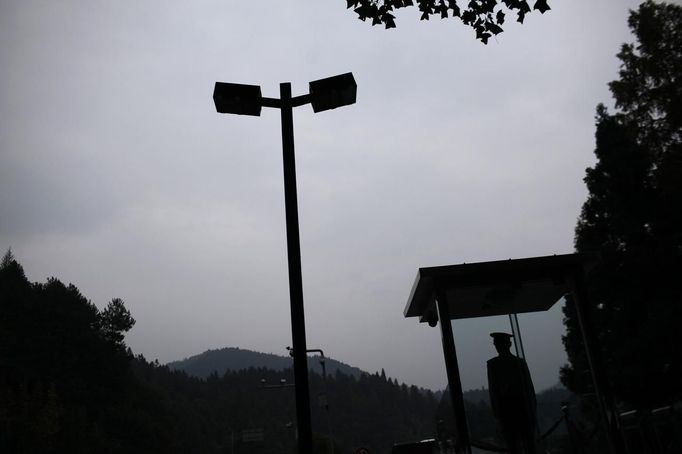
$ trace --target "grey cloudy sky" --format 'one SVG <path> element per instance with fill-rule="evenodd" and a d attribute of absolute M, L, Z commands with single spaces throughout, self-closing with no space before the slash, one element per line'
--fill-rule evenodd
<path fill-rule="evenodd" d="M 456 20 L 419 22 L 417 10 L 398 13 L 398 28 L 389 31 L 358 21 L 342 0 L 260 1 L 0 1 L 0 249 L 11 247 L 32 281 L 44 281 L 49 275 L 74 284 L 100 308 L 113 297 L 122 297 L 138 322 L 127 339 L 134 351 L 164 362 L 230 345 L 283 355 L 290 339 L 279 112 L 265 109 L 260 118 L 217 115 L 211 98 L 214 81 L 260 84 L 265 96 L 277 96 L 280 82 L 291 81 L 295 95 L 307 92 L 307 82 L 352 70 L 358 84 L 358 104 L 314 115 L 308 106 L 297 109 L 295 118 L 303 272 L 309 348 L 322 348 L 327 355 L 370 371 L 381 369 L 402 381 L 436 389 L 446 385 L 439 331 L 401 315 L 418 267 L 572 252 L 574 223 L 587 193 L 582 182 L 585 168 L 593 164 L 594 111 L 598 102 L 611 103 L 606 83 L 617 78 L 619 45 L 632 40 L 625 21 L 634 0 L 554 0 L 547 14 L 532 13 L 521 26 L 509 15 L 505 32 L 484 46 Z M 555 384 L 563 361 L 561 312 L 558 306 L 550 312 L 519 317 L 528 358 L 538 389 Z M 488 331 L 508 327 L 505 319 L 460 321 L 454 325 L 465 388 L 485 385 L 485 359 L 493 355 Z"/>

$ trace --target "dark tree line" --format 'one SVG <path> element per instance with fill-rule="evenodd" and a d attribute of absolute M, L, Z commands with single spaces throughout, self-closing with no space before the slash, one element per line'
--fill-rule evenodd
<path fill-rule="evenodd" d="M 636 39 L 635 43 L 623 45 L 618 55 L 621 62 L 619 78 L 609 84 L 615 103 L 615 112 L 610 112 L 602 105 L 598 106 L 596 120 L 596 164 L 587 170 L 585 180 L 589 193 L 576 226 L 575 245 L 578 252 L 599 251 L 603 261 L 589 278 L 588 291 L 591 308 L 611 387 L 621 408 L 649 409 L 679 401 L 682 396 L 682 349 L 677 334 L 682 324 L 682 80 L 682 6 L 647 1 L 630 13 L 629 25 Z M 569 302 L 565 309 L 566 334 L 564 341 L 569 361 L 562 371 L 562 381 L 575 392 L 589 395 L 591 387 L 574 308 Z"/>
<path fill-rule="evenodd" d="M 133 325 L 134 321 L 120 300 L 114 300 L 101 312 L 72 285 L 65 285 L 53 277 L 44 283 L 29 283 L 21 267 L 8 252 L 0 265 L 0 452 L 34 453 L 61 452 L 149 452 L 150 448 L 163 444 L 163 414 L 140 417 L 139 408 L 152 409 L 155 396 L 139 386 L 129 366 L 130 355 L 123 342 L 123 333 Z M 143 432 L 148 435 L 142 438 L 138 435 Z"/>
<path fill-rule="evenodd" d="M 15 453 L 189 453 L 293 453 L 295 446 L 295 406 L 293 388 L 264 389 L 261 385 L 262 378 L 272 385 L 282 378 L 293 381 L 292 370 L 247 369 L 218 376 L 215 372 L 204 381 L 133 355 L 124 342 L 124 335 L 135 323 L 122 300 L 115 299 L 100 311 L 72 285 L 65 285 L 53 277 L 44 283 L 29 283 L 22 268 L 8 252 L 0 265 L 0 452 Z M 357 378 L 339 373 L 324 380 L 318 374 L 311 374 L 312 412 L 316 452 L 330 452 L 329 434 L 333 440 L 336 453 L 350 452 L 361 445 L 374 452 L 387 453 L 394 442 L 418 440 L 434 436 L 437 401 L 431 392 L 399 384 L 381 372 Z M 249 441 L 243 437 L 245 430 L 262 430 L 263 441 Z M 326 393 L 326 406 L 318 403 L 317 396 Z"/>
<path fill-rule="evenodd" d="M 292 368 L 277 371 L 265 368 L 252 368 L 211 374 L 204 380 L 135 355 L 125 346 L 124 335 L 135 323 L 121 299 L 114 299 L 100 311 L 72 285 L 65 285 L 53 277 L 44 283 L 29 283 L 21 267 L 8 252 L 0 264 L 0 452 L 17 453 L 189 453 L 258 453 L 269 454 L 295 452 L 295 396 L 291 386 L 276 387 L 283 380 L 293 383 Z M 333 453 L 349 453 L 362 446 L 374 453 L 389 453 L 392 445 L 448 435 L 452 425 L 447 396 L 437 399 L 431 391 L 399 383 L 381 371 L 373 374 L 349 375 L 337 370 L 335 374 L 325 378 L 314 372 L 310 376 L 314 446 L 316 453 Z M 494 437 L 496 427 L 488 404 L 486 389 L 468 392 L 467 411 L 472 434 L 479 439 Z M 543 427 L 555 420 L 559 407 L 549 390 L 537 399 L 545 404 Z M 255 431 L 262 433 L 262 441 L 251 441 L 243 435 Z"/>

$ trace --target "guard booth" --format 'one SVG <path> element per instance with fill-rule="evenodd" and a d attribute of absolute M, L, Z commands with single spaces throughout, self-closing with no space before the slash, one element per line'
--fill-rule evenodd
<path fill-rule="evenodd" d="M 471 454 L 472 443 L 470 439 L 452 325 L 453 320 L 505 315 L 509 315 L 514 334 L 518 336 L 518 323 L 514 323 L 517 314 L 549 310 L 556 302 L 569 294 L 577 312 L 584 346 L 588 360 L 594 388 L 599 404 L 602 421 L 606 422 L 606 428 L 611 454 L 625 453 L 611 392 L 606 385 L 600 355 L 590 320 L 590 312 L 583 286 L 584 275 L 598 262 L 599 256 L 591 254 L 568 254 L 530 258 L 419 268 L 404 313 L 404 317 L 415 317 L 433 327 L 440 326 L 443 353 L 455 422 L 455 450 L 457 454 Z"/>

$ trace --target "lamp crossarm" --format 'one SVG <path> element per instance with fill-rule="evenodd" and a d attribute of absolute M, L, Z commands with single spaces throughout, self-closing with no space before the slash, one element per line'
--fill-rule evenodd
<path fill-rule="evenodd" d="M 294 97 L 291 99 L 292 107 L 296 107 L 307 104 L 311 102 L 311 98 L 310 94 L 303 94 L 305 95 L 301 95 Z"/>
<path fill-rule="evenodd" d="M 276 108 L 280 109 L 283 107 L 283 103 L 281 99 L 277 98 L 261 97 L 261 104 L 263 107 Z M 311 102 L 310 94 L 305 94 L 291 98 L 291 106 L 294 107 L 302 106 Z"/>

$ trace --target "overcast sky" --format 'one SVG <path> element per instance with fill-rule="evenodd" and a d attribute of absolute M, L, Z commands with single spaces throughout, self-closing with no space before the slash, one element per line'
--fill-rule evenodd
<path fill-rule="evenodd" d="M 214 81 L 259 84 L 265 96 L 278 97 L 279 82 L 291 81 L 294 95 L 306 93 L 308 81 L 352 71 L 358 84 L 357 104 L 315 115 L 307 105 L 294 112 L 304 288 L 308 347 L 371 372 L 382 369 L 400 381 L 440 390 L 446 384 L 439 331 L 402 315 L 418 267 L 573 252 L 573 228 L 587 192 L 582 181 L 585 169 L 593 164 L 595 106 L 600 102 L 611 104 L 607 83 L 617 77 L 619 44 L 632 40 L 626 22 L 631 0 L 554 0 L 545 16 L 535 12 L 520 26 L 510 14 L 504 32 L 484 46 L 457 20 L 420 21 L 414 7 L 398 15 L 398 29 L 388 30 L 361 22 L 342 0 L 260 1 L 0 1 L 0 250 L 10 248 L 33 282 L 52 276 L 74 284 L 100 308 L 115 296 L 123 299 L 138 323 L 126 338 L 134 352 L 166 362 L 227 345 L 284 355 L 291 342 L 288 292 L 279 111 L 264 109 L 261 117 L 217 115 L 211 98 Z M 559 304 L 550 312 L 519 316 L 527 357 L 538 389 L 554 385 L 563 362 L 561 309 Z M 494 355 L 488 332 L 509 329 L 507 319 L 456 321 L 454 325 L 464 388 L 485 386 L 485 359 Z"/>

